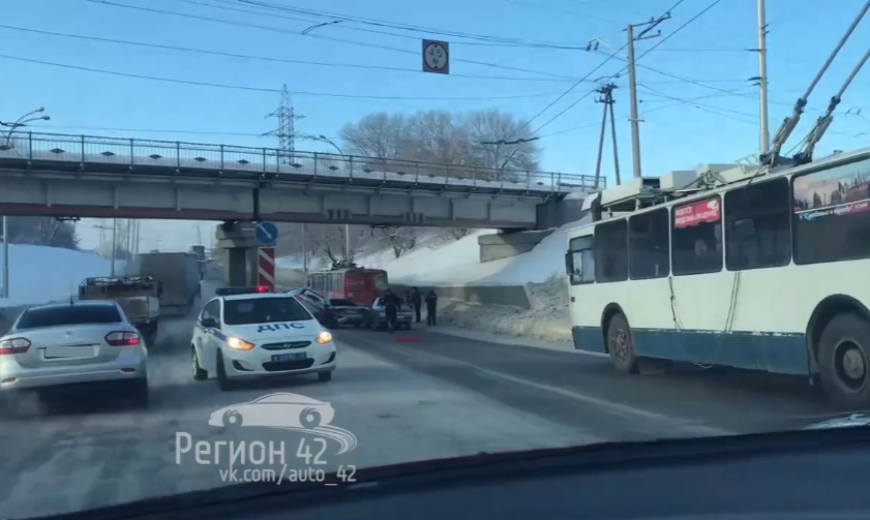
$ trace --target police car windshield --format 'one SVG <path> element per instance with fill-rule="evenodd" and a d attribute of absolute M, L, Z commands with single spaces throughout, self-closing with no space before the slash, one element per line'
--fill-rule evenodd
<path fill-rule="evenodd" d="M 308 320 L 312 319 L 310 313 L 306 310 L 293 298 L 257 298 L 237 300 L 229 300 L 225 301 L 224 318 L 224 323 L 228 325 L 237 325 L 282 322 Z"/>

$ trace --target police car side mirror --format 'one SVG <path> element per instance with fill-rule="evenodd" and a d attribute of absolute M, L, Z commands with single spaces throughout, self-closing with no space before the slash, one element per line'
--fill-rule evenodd
<path fill-rule="evenodd" d="M 216 320 L 213 318 L 204 318 L 202 321 L 202 326 L 206 328 L 218 328 L 218 324 Z"/>

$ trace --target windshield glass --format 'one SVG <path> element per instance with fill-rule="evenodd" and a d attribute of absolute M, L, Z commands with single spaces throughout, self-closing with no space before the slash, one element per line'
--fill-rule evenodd
<path fill-rule="evenodd" d="M 225 301 L 224 316 L 224 323 L 228 325 L 237 325 L 311 320 L 311 315 L 293 298 L 262 298 L 258 299 L 232 300 Z"/>
<path fill-rule="evenodd" d="M 3 2 L 0 116 L 0 357 L 0 520 L 62 515 L 108 506 L 203 491 L 232 496 L 254 481 L 291 485 L 342 470 L 347 485 L 362 468 L 494 453 L 661 439 L 678 449 L 685 438 L 795 431 L 870 408 L 870 150 L 870 107 L 863 113 L 870 63 L 864 64 L 870 13 L 861 20 L 806 99 L 802 98 L 865 4 L 856 0 L 684 1 L 510 0 L 440 2 L 273 0 L 23 0 Z"/>
<path fill-rule="evenodd" d="M 17 325 L 17 330 L 24 330 L 47 327 L 89 324 L 111 324 L 123 321 L 122 317 L 114 306 L 108 305 L 70 305 L 72 306 L 55 307 L 29 310 L 23 313 Z"/>

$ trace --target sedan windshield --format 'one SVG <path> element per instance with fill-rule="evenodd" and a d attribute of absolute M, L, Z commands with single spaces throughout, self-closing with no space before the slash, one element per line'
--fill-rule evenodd
<path fill-rule="evenodd" d="M 312 319 L 311 315 L 293 298 L 258 298 L 256 299 L 230 300 L 225 301 L 224 322 L 228 325 L 237 325 L 267 323 L 300 321 Z"/>

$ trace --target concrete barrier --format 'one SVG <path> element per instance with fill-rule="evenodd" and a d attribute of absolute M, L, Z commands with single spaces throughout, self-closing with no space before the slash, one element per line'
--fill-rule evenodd
<path fill-rule="evenodd" d="M 531 301 L 525 286 L 516 285 L 496 286 L 478 286 L 468 285 L 446 286 L 429 286 L 419 285 L 418 288 L 424 298 L 430 289 L 435 291 L 438 297 L 458 300 L 471 303 L 484 304 L 511 305 L 527 310 L 532 308 Z M 397 284 L 389 284 L 393 291 L 403 297 L 405 290 L 410 290 L 412 286 Z"/>

